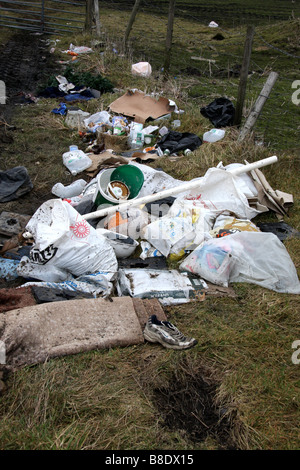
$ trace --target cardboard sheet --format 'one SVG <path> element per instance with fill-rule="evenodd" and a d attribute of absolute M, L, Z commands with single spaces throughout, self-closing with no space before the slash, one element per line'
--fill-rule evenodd
<path fill-rule="evenodd" d="M 160 97 L 158 100 L 139 91 L 128 90 L 127 93 L 122 96 L 110 104 L 109 108 L 111 112 L 121 114 L 128 117 L 136 122 L 144 124 L 149 119 L 157 119 L 174 111 L 176 106 L 170 106 L 168 98 Z"/>

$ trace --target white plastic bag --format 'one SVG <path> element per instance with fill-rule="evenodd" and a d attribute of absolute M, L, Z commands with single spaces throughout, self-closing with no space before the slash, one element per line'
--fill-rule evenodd
<path fill-rule="evenodd" d="M 40 206 L 28 223 L 25 229 L 33 235 L 35 243 L 30 252 L 30 264 L 45 265 L 51 270 L 52 266 L 76 277 L 85 274 L 101 271 L 116 272 L 118 268 L 117 260 L 114 251 L 109 242 L 105 237 L 98 235 L 95 229 L 68 203 L 59 199 L 54 199 L 46 202 Z M 48 282 L 47 270 L 38 278 Z M 19 273 L 22 277 L 22 265 L 20 262 L 20 268 Z M 62 280 L 60 275 L 58 281 Z"/>
<path fill-rule="evenodd" d="M 83 121 L 85 128 L 90 132 L 95 132 L 97 128 L 104 124 L 109 124 L 110 122 L 110 114 L 106 111 L 102 111 L 91 115 Z"/>
<path fill-rule="evenodd" d="M 227 286 L 229 282 L 244 282 L 253 283 L 277 292 L 286 293 L 300 294 L 300 283 L 298 278 L 296 269 L 284 245 L 275 234 L 264 232 L 245 232 L 238 232 L 222 238 L 214 238 L 207 241 L 202 244 L 187 257 L 180 265 L 181 270 L 188 271 L 195 273 L 207 280 L 216 284 Z"/>
<path fill-rule="evenodd" d="M 229 237 L 225 237 L 224 239 L 214 239 L 202 242 L 180 265 L 180 270 L 187 271 L 197 275 L 214 284 L 228 287 L 230 275 L 235 259 L 233 259 L 230 250 L 230 246 L 226 242 Z M 223 243 L 215 243 L 216 240 Z"/>
<path fill-rule="evenodd" d="M 191 217 L 171 217 L 165 216 L 148 225 L 145 229 L 144 238 L 148 241 L 167 258 L 173 246 L 177 246 L 174 252 L 180 251 L 185 248 L 187 244 L 192 243 L 195 237 L 194 228 L 192 222 Z"/>
<path fill-rule="evenodd" d="M 152 72 L 152 68 L 150 64 L 147 62 L 140 62 L 132 65 L 132 74 L 144 77 L 148 77 L 150 76 Z"/>

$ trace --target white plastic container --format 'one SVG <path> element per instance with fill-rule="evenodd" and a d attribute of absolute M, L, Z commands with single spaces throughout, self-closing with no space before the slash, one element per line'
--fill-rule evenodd
<path fill-rule="evenodd" d="M 92 165 L 92 161 L 83 151 L 79 150 L 77 146 L 74 145 L 69 147 L 69 151 L 64 153 L 63 156 L 63 163 L 74 176 L 88 168 L 88 167 Z"/>
<path fill-rule="evenodd" d="M 212 143 L 222 139 L 224 137 L 225 133 L 225 131 L 221 129 L 212 129 L 209 131 L 204 133 L 203 138 L 203 142 L 210 142 Z"/>
<path fill-rule="evenodd" d="M 69 185 L 65 186 L 61 183 L 56 183 L 52 188 L 52 194 L 53 194 L 61 198 L 68 198 L 78 196 L 80 195 L 87 184 L 85 180 L 81 179 L 78 179 Z"/>
<path fill-rule="evenodd" d="M 143 128 L 143 124 L 132 122 L 130 126 L 130 133 L 128 139 L 129 146 L 132 148 L 139 148 L 143 146 L 144 142 Z"/>

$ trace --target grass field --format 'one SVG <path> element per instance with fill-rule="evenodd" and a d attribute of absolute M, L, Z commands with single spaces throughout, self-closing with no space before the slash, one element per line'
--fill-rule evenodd
<path fill-rule="evenodd" d="M 236 297 L 207 297 L 204 301 L 166 308 L 167 317 L 185 334 L 197 338 L 198 344 L 189 351 L 173 351 L 151 344 L 97 351 L 50 360 L 43 364 L 23 368 L 5 377 L 5 389 L 0 397 L 0 450 L 186 450 L 190 451 L 227 449 L 256 450 L 299 450 L 299 382 L 299 365 L 292 362 L 293 342 L 300 339 L 299 296 L 274 292 L 254 285 L 239 283 L 233 285 Z M 292 83 L 299 79 L 300 33 L 299 2 L 282 1 L 264 2 L 217 2 L 177 2 L 170 78 L 165 82 L 162 72 L 167 5 L 166 1 L 144 2 L 130 37 L 130 51 L 127 56 L 122 49 L 122 39 L 133 2 L 109 2 L 100 2 L 104 43 L 91 55 L 82 56 L 73 69 L 100 74 L 110 79 L 118 91 L 79 105 L 90 113 L 105 108 L 128 88 L 136 88 L 149 92 L 158 92 L 174 101 L 183 111 L 180 130 L 201 135 L 212 126 L 200 113 L 200 108 L 221 95 L 236 101 L 246 25 L 250 20 L 256 24 L 244 114 L 245 119 L 271 70 L 279 71 L 279 77 L 252 135 L 242 143 L 237 142 L 238 129 L 227 127 L 225 138 L 212 146 L 201 146 L 190 158 L 184 157 L 175 163 L 162 158 L 150 165 L 162 169 L 176 178 L 188 181 L 221 161 L 225 164 L 247 160 L 251 162 L 276 154 L 279 162 L 263 171 L 272 188 L 294 194 L 294 204 L 284 221 L 300 231 L 299 180 L 299 106 L 292 102 Z M 51 187 L 58 181 L 68 184 L 75 179 L 66 173 L 60 156 L 71 143 L 85 148 L 78 134 L 65 127 L 62 117 L 50 114 L 60 101 L 51 99 L 18 108 L 11 119 L 15 127 L 13 142 L 1 146 L 1 170 L 24 163 L 34 183 L 34 191 L 19 200 L 1 205 L 1 209 L 21 212 L 26 208 L 34 210 L 43 201 L 51 198 Z M 61 52 L 71 44 L 90 46 L 92 37 L 86 34 L 53 35 L 60 40 L 54 54 L 54 60 L 65 60 L 66 55 Z M 142 59 L 148 60 L 154 68 L 149 80 L 131 76 L 131 63 Z M 300 274 L 299 238 L 285 240 L 285 245 Z M 206 26 L 211 19 L 221 23 L 223 40 L 213 40 L 216 31 Z M 207 63 L 193 60 L 193 55 L 216 60 L 210 71 Z M 3 46 L 14 32 L 3 28 L 0 35 Z M 276 216 L 271 212 L 254 220 L 277 221 Z"/>

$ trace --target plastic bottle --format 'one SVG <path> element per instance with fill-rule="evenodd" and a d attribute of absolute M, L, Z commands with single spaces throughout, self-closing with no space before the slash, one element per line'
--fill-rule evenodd
<path fill-rule="evenodd" d="M 221 129 L 212 129 L 209 131 L 204 133 L 203 138 L 203 142 L 210 142 L 212 143 L 222 139 L 224 137 L 225 133 L 225 131 Z"/>
<path fill-rule="evenodd" d="M 52 193 L 57 196 L 61 198 L 68 198 L 80 195 L 87 184 L 85 180 L 81 179 L 79 179 L 67 186 L 65 186 L 61 183 L 56 183 L 52 188 Z"/>
<path fill-rule="evenodd" d="M 184 151 L 184 155 L 187 156 L 191 155 L 192 153 L 193 152 L 189 149 L 185 149 Z"/>
<path fill-rule="evenodd" d="M 69 147 L 69 151 L 64 153 L 63 156 L 63 163 L 69 170 L 74 176 L 78 173 L 85 170 L 87 168 L 92 165 L 92 161 L 83 151 L 79 150 L 77 146 L 73 145 Z"/>

